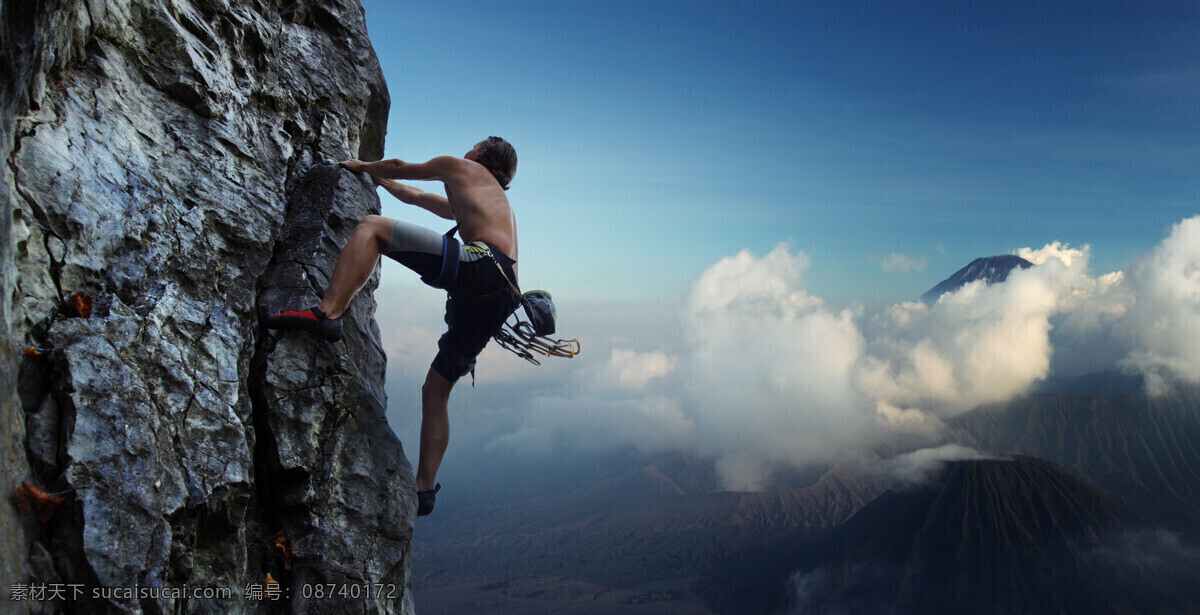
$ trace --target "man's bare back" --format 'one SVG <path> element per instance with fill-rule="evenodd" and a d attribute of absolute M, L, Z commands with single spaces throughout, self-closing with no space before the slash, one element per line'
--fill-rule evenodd
<path fill-rule="evenodd" d="M 518 255 L 515 216 L 504 191 L 488 170 L 470 157 L 475 149 L 458 162 L 459 172 L 444 180 L 449 207 L 460 226 L 459 233 L 465 242 L 481 241 L 495 247 L 517 261 Z"/>

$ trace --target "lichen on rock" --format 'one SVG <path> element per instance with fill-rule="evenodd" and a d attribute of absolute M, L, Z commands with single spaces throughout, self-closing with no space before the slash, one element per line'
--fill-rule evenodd
<path fill-rule="evenodd" d="M 0 510 L 0 574 L 10 582 L 120 588 L 230 588 L 229 598 L 86 596 L 67 602 L 7 601 L 16 609 L 70 608 L 72 612 L 262 613 L 266 601 L 245 599 L 245 591 L 273 575 L 284 595 L 269 607 L 291 612 L 412 613 L 408 554 L 415 506 L 413 472 L 385 418 L 384 357 L 374 316 L 374 277 L 350 306 L 345 341 L 329 345 L 305 334 L 271 335 L 259 325 L 267 311 L 308 307 L 318 302 L 343 243 L 361 217 L 379 210 L 371 184 L 325 160 L 381 157 L 388 102 L 386 85 L 367 37 L 362 8 L 356 1 L 55 0 L 0 5 L 0 144 L 6 153 L 0 192 L 0 430 L 7 444 L 1 458 L 10 489 L 27 480 L 66 498 L 45 524 L 12 505 Z M 300 589 L 315 583 L 371 589 L 315 599 Z M 84 319 L 68 298 L 79 291 L 92 300 L 90 317 Z M 293 554 L 284 562 L 272 537 L 282 531 Z"/>

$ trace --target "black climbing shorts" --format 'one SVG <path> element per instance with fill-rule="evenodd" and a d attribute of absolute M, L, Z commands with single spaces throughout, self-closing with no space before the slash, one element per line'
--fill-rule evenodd
<path fill-rule="evenodd" d="M 502 252 L 491 246 L 463 245 L 454 238 L 423 227 L 396 220 L 392 226 L 387 256 L 418 273 L 426 284 L 448 292 L 445 320 L 449 328 L 438 341 L 439 350 L 432 363 L 432 369 L 452 383 L 474 370 L 477 356 L 519 304 L 496 264 L 497 260 L 507 276 L 515 282 L 514 261 Z M 489 249 L 496 261 L 486 256 Z"/>

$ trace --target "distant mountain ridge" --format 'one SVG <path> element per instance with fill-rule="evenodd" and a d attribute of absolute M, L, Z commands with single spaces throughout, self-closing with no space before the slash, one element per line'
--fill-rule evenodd
<path fill-rule="evenodd" d="M 1122 559 L 1126 551 L 1158 534 L 1150 524 L 1081 479 L 1053 463 L 1027 456 L 996 460 L 957 461 L 946 464 L 940 478 L 925 485 L 899 485 L 865 507 L 835 531 L 814 551 L 819 567 L 798 578 L 796 601 L 816 613 L 852 605 L 870 608 L 873 596 L 877 605 L 899 613 L 1158 613 L 1194 609 L 1200 568 L 1190 555 L 1160 553 L 1160 561 L 1135 566 Z"/>
<path fill-rule="evenodd" d="M 423 574 L 461 573 L 464 561 L 479 569 L 485 561 L 502 570 L 514 554 L 538 552 L 552 544 L 565 552 L 588 553 L 587 560 L 573 563 L 591 581 L 619 586 L 635 583 L 643 576 L 690 572 L 707 567 L 707 556 L 684 562 L 678 554 L 721 553 L 731 548 L 758 548 L 782 537 L 814 537 L 835 527 L 890 486 L 886 477 L 863 473 L 855 463 L 823 469 L 812 485 L 758 492 L 719 491 L 713 462 L 672 454 L 639 467 L 637 463 L 610 478 L 568 486 L 539 496 L 539 515 L 500 515 L 492 503 L 481 501 L 479 508 L 463 512 L 478 517 L 478 532 L 468 530 L 457 520 L 443 531 L 456 537 L 442 536 L 437 545 L 423 545 L 417 556 Z M 526 573 L 549 573 L 555 568 L 527 561 Z M 638 554 L 638 567 L 613 565 L 631 554 Z M 430 526 L 440 531 L 446 520 L 431 520 Z M 647 553 L 646 544 L 656 544 L 656 551 Z"/>
<path fill-rule="evenodd" d="M 1031 395 L 980 408 L 948 421 L 948 441 L 996 453 L 1030 455 L 1062 465 L 1160 525 L 1200 537 L 1200 454 L 1200 388 L 1186 387 L 1168 396 L 1153 397 L 1140 393 L 1112 395 Z"/>
<path fill-rule="evenodd" d="M 929 304 L 935 303 L 942 294 L 956 290 L 968 283 L 978 280 L 985 280 L 988 284 L 1005 281 L 1013 270 L 1032 267 L 1034 263 L 1015 255 L 1000 255 L 996 256 L 977 258 L 969 264 L 938 284 L 921 296 L 922 301 Z"/>
<path fill-rule="evenodd" d="M 439 597 L 430 613 L 454 613 L 477 601 L 500 601 L 506 613 L 542 612 L 574 603 L 563 599 L 525 598 L 526 611 L 515 606 L 518 578 L 504 571 L 517 570 L 528 576 L 522 583 L 544 582 L 551 574 L 594 584 L 605 595 L 654 594 L 655 588 L 670 588 L 675 599 L 652 603 L 645 613 L 704 606 L 721 615 L 781 612 L 791 573 L 814 591 L 832 582 L 827 575 L 847 575 L 857 569 L 877 576 L 919 570 L 917 566 L 891 564 L 830 557 L 830 565 L 803 557 L 812 543 L 870 506 L 893 502 L 879 517 L 900 517 L 906 514 L 895 492 L 884 494 L 893 483 L 864 465 L 842 465 L 790 482 L 791 487 L 753 493 L 720 492 L 712 463 L 678 454 L 636 461 L 613 458 L 587 463 L 593 473 L 567 472 L 572 478 L 536 492 L 537 510 L 513 510 L 496 502 L 503 492 L 448 513 L 428 527 L 437 541 L 417 543 L 418 586 Z M 944 491 L 946 507 L 976 501 L 975 518 L 1028 517 L 1031 494 L 1041 501 L 1056 494 L 1043 509 L 1061 508 L 1055 519 L 1100 517 L 1122 519 L 1113 535 L 1071 556 L 1136 549 L 1148 557 L 1182 558 L 1175 569 L 1158 571 L 1181 586 L 1200 586 L 1200 550 L 1172 546 L 1179 533 L 1200 538 L 1200 436 L 1200 387 L 1156 398 L 1140 393 L 1077 395 L 1035 393 L 948 419 L 944 442 L 910 443 L 918 448 L 953 442 L 995 454 L 1038 457 L 1048 462 L 1024 460 L 1026 470 L 985 471 L 970 481 L 975 495 Z M 961 547 L 979 558 L 991 558 L 990 535 L 1000 521 L 980 522 L 977 535 Z M 1112 603 L 1140 599 L 1137 588 L 1112 585 Z M 1200 601 L 1196 607 L 1151 609 L 1142 603 L 1126 613 L 1200 612 Z M 905 444 L 872 451 L 872 458 L 890 458 L 914 449 Z M 501 590 L 481 581 L 472 586 L 471 574 L 515 583 Z M 1116 563 L 1085 559 L 1080 563 L 1106 574 Z M 1112 374 L 1098 374 L 1075 383 L 1082 388 L 1112 379 Z M 996 567 L 994 575 L 1007 578 L 1024 572 Z M 1028 612 L 1065 612 L 1039 603 Z M 1070 488 L 1061 484 L 1063 467 L 1070 471 Z M 892 612 L 848 608 L 842 612 Z M 1049 481 L 1044 487 L 1033 484 L 1039 476 Z M 529 472 L 511 468 L 509 475 Z"/>
<path fill-rule="evenodd" d="M 1029 457 L 948 462 L 934 479 L 920 484 L 899 484 L 859 510 L 853 517 L 817 542 L 776 545 L 744 561 L 735 560 L 706 580 L 712 582 L 724 575 L 740 586 L 735 593 L 711 595 L 718 612 L 775 613 L 785 606 L 772 586 L 788 585 L 790 613 L 1183 613 L 1200 606 L 1196 580 L 1200 578 L 1200 562 L 1195 545 L 1170 542 L 1176 539 L 1068 471 L 1052 463 Z M 1148 547 L 1156 548 L 1155 558 L 1133 562 Z"/>

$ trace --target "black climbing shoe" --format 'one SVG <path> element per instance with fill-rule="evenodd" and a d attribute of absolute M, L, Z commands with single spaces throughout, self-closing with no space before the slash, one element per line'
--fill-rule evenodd
<path fill-rule="evenodd" d="M 418 507 L 417 516 L 425 516 L 430 514 L 434 507 L 437 493 L 441 487 L 439 482 L 432 490 L 418 492 Z"/>
<path fill-rule="evenodd" d="M 315 333 L 327 341 L 334 342 L 342 339 L 342 323 L 341 318 L 333 319 L 326 318 L 324 312 L 314 307 L 303 311 L 289 311 L 278 313 L 268 317 L 265 324 L 269 329 L 290 330 L 300 330 Z"/>

